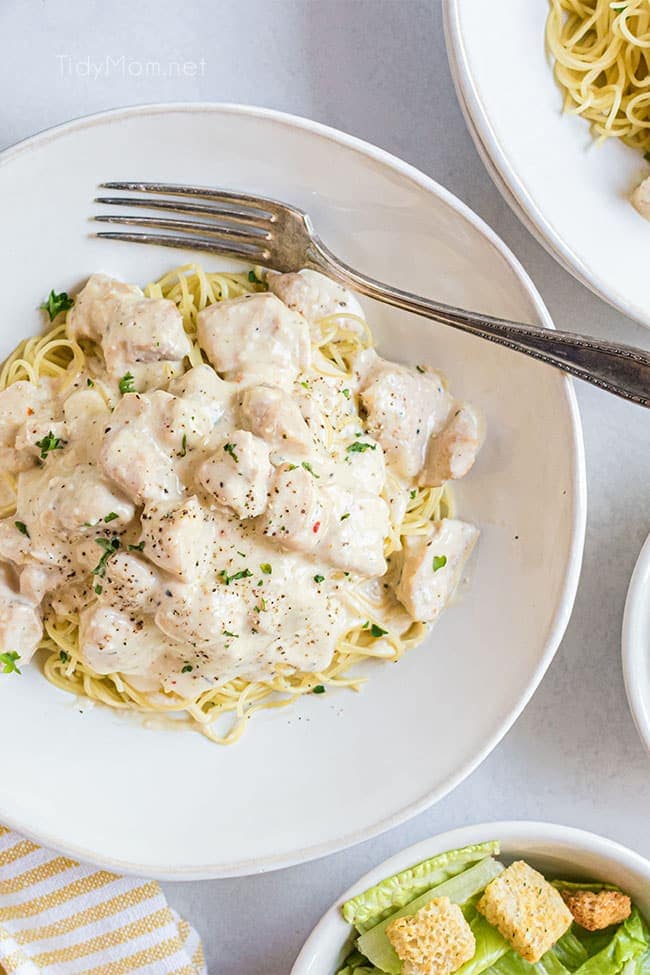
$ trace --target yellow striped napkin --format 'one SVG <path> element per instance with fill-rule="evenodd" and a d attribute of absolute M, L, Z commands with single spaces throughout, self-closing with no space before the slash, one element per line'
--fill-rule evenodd
<path fill-rule="evenodd" d="M 129 975 L 206 975 L 202 945 L 196 931 L 170 908 L 156 882 L 125 878 L 86 866 L 42 848 L 0 825 L 0 969 L 11 975 Z"/>

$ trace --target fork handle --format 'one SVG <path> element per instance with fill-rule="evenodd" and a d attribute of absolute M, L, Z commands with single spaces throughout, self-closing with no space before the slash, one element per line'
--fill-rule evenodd
<path fill-rule="evenodd" d="M 481 337 L 549 364 L 598 387 L 642 406 L 650 407 L 650 353 L 640 348 L 596 339 L 586 335 L 529 325 L 461 309 L 418 296 L 387 285 L 361 274 L 337 258 L 319 239 L 315 239 L 310 258 L 311 268 L 329 274 L 359 293 L 399 308 Z"/>

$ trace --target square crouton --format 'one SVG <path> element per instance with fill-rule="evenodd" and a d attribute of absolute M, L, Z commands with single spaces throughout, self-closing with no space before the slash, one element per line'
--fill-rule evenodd
<path fill-rule="evenodd" d="M 619 891 L 607 890 L 596 892 L 585 890 L 567 890 L 560 891 L 562 897 L 578 925 L 590 931 L 599 930 L 624 921 L 630 916 L 632 907 L 630 897 Z"/>
<path fill-rule="evenodd" d="M 432 899 L 414 915 L 397 918 L 386 927 L 386 934 L 403 964 L 402 969 L 403 975 L 451 975 L 475 954 L 476 947 L 475 938 L 458 905 L 454 904 L 446 897 Z"/>
<path fill-rule="evenodd" d="M 518 954 L 530 963 L 536 963 L 570 927 L 573 917 L 558 891 L 538 872 L 523 861 L 517 861 L 507 868 L 488 885 L 477 907 L 490 923 L 497 928 Z"/>

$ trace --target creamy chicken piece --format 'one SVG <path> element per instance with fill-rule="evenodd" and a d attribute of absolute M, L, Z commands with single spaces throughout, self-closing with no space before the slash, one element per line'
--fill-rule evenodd
<path fill-rule="evenodd" d="M 290 387 L 301 371 L 310 367 L 311 353 L 309 326 L 304 317 L 291 310 L 270 292 L 236 298 L 211 305 L 199 313 L 197 323 L 199 344 L 216 370 L 229 380 L 250 385 L 266 382 L 282 387 Z"/>
<path fill-rule="evenodd" d="M 478 529 L 474 526 L 459 520 L 449 518 L 433 524 L 428 535 L 410 536 L 405 539 L 401 574 L 395 591 L 397 597 L 412 618 L 421 621 L 434 621 L 452 596 L 466 562 L 478 538 Z"/>
<path fill-rule="evenodd" d="M 641 182 L 632 193 L 630 197 L 632 204 L 642 217 L 650 220 L 650 176 Z"/>
<path fill-rule="evenodd" d="M 16 514 L 0 522 L 0 651 L 15 650 L 26 663 L 41 639 L 43 614 L 79 615 L 79 654 L 97 674 L 124 673 L 135 687 L 191 699 L 238 676 L 253 681 L 296 670 L 318 672 L 330 664 L 338 639 L 366 619 L 352 591 L 389 594 L 401 620 L 433 621 L 450 597 L 478 533 L 473 526 L 447 519 L 432 526 L 429 535 L 403 537 L 403 550 L 384 555 L 419 485 L 438 485 L 467 473 L 482 440 L 482 420 L 470 405 L 455 403 L 439 375 L 428 368 L 412 369 L 382 360 L 371 349 L 358 354 L 350 377 L 322 374 L 309 335 L 327 315 L 364 315 L 354 295 L 314 271 L 268 275 L 269 291 L 221 302 L 199 312 L 194 351 L 175 305 L 101 274 L 92 275 L 68 316 L 68 337 L 83 341 L 88 371 L 75 376 L 16 383 L 0 393 L 0 456 L 5 474 L 17 484 Z"/>
<path fill-rule="evenodd" d="M 332 315 L 351 315 L 361 318 L 365 318 L 361 306 L 355 296 L 340 284 L 313 270 L 304 269 L 299 272 L 283 274 L 268 272 L 266 278 L 269 290 L 279 297 L 286 306 L 297 312 L 310 322 L 314 322 Z"/>

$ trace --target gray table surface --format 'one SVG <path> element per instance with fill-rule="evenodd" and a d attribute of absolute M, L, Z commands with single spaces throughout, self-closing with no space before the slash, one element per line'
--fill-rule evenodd
<path fill-rule="evenodd" d="M 384 147 L 428 173 L 460 197 L 496 230 L 528 269 L 557 324 L 650 347 L 650 334 L 597 299 L 560 268 L 518 222 L 491 182 L 476 153 L 457 104 L 446 59 L 440 0 L 197 0 L 190 4 L 150 0 L 1 0 L 0 20 L 3 54 L 0 63 L 0 148 L 72 117 L 127 104 L 187 100 L 229 101 L 274 107 L 328 123 Z M 650 414 L 578 383 L 587 452 L 589 515 L 584 565 L 574 613 L 559 652 L 533 700 L 504 741 L 468 780 L 433 808 L 383 836 L 326 859 L 270 874 L 226 881 L 165 885 L 170 902 L 198 928 L 205 942 L 211 975 L 285 975 L 313 925 L 338 894 L 368 869 L 405 846 L 453 826 L 498 819 L 544 819 L 587 828 L 611 836 L 650 857 L 650 762 L 635 732 L 624 692 L 620 656 L 620 631 L 626 591 L 635 560 L 650 527 Z M 194 77 L 146 77 L 140 64 L 159 61 L 162 76 L 171 60 L 195 62 Z"/>

